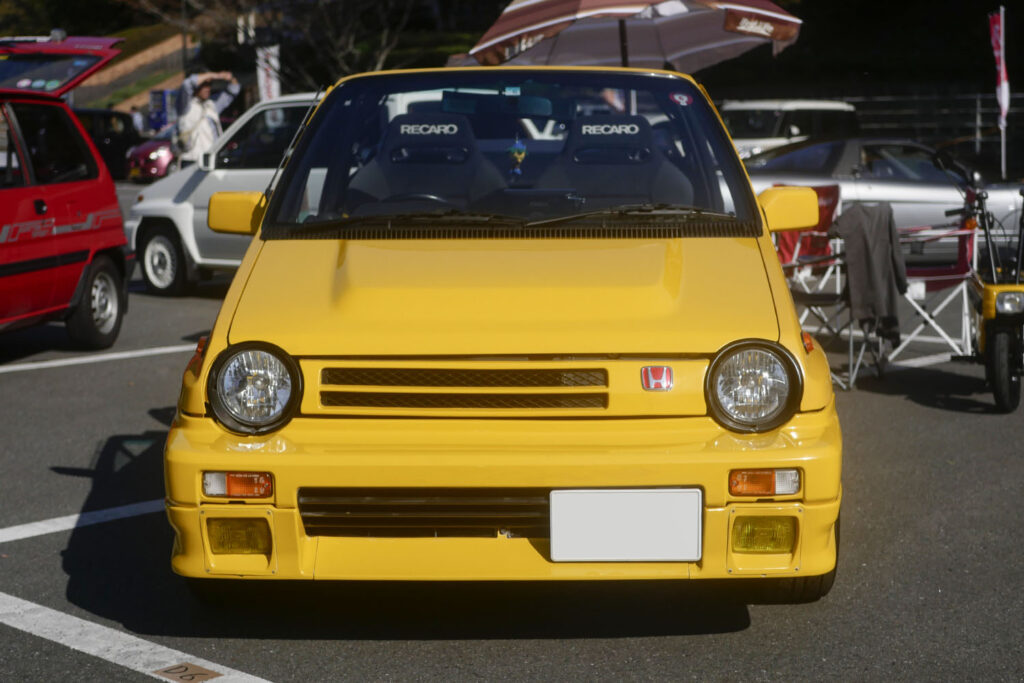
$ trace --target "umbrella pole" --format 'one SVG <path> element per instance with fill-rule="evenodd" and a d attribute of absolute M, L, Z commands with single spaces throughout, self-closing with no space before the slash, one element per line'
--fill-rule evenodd
<path fill-rule="evenodd" d="M 625 19 L 619 19 L 618 22 L 620 45 L 621 62 L 623 67 L 629 67 L 628 47 L 628 43 L 626 23 Z M 628 92 L 629 108 L 629 112 L 632 116 L 636 114 L 637 106 L 635 89 Z"/>
<path fill-rule="evenodd" d="M 625 19 L 619 19 L 618 22 L 620 45 L 621 62 L 623 67 L 629 67 L 628 48 L 628 43 Z"/>

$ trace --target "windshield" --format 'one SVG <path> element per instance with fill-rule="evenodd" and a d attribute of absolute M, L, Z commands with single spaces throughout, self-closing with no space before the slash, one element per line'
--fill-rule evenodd
<path fill-rule="evenodd" d="M 764 138 L 776 137 L 782 115 L 782 111 L 767 109 L 728 109 L 721 112 L 724 123 L 733 139 Z"/>
<path fill-rule="evenodd" d="M 690 82 L 676 77 L 612 73 L 491 69 L 475 71 L 448 71 L 362 77 L 343 83 L 325 99 L 275 189 L 263 235 L 269 239 L 302 233 L 295 228 L 388 216 L 476 214 L 539 221 L 624 206 L 683 207 L 749 221 L 755 218 L 749 186 L 728 139 L 703 96 Z"/>
<path fill-rule="evenodd" d="M 13 89 L 52 92 L 58 90 L 66 83 L 94 65 L 101 58 L 96 56 L 75 54 L 0 54 L 0 89 Z"/>

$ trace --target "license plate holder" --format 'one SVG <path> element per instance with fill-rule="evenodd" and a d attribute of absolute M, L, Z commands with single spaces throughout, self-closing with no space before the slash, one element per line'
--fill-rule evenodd
<path fill-rule="evenodd" d="M 659 489 L 579 489 L 553 490 L 550 494 L 550 518 L 551 560 L 555 562 L 693 562 L 701 559 L 702 535 L 702 490 L 695 488 L 663 488 Z"/>

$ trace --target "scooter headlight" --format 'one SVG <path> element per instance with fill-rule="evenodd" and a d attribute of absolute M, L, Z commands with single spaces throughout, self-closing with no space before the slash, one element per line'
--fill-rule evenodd
<path fill-rule="evenodd" d="M 747 340 L 727 346 L 713 360 L 708 372 L 705 387 L 706 400 L 711 416 L 724 427 L 739 432 L 759 432 L 768 431 L 784 424 L 797 411 L 802 395 L 802 377 L 797 363 L 783 347 L 767 341 Z"/>
<path fill-rule="evenodd" d="M 1024 312 L 1024 292 L 1014 291 L 1008 291 L 997 294 L 996 301 L 996 309 L 998 313 L 1005 314 L 1016 314 Z"/>
<path fill-rule="evenodd" d="M 278 348 L 263 344 L 243 344 L 228 348 L 217 359 L 211 369 L 207 385 L 209 401 L 215 417 L 229 430 L 245 434 L 262 434 L 279 428 L 289 421 L 297 408 L 302 394 L 301 374 L 294 360 Z"/>

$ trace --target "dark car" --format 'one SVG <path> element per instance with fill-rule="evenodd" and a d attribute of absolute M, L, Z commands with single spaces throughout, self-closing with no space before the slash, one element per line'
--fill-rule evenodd
<path fill-rule="evenodd" d="M 122 220 L 113 181 L 94 144 L 60 97 L 119 53 L 110 47 L 120 39 L 71 37 L 60 40 L 17 40 L 0 38 L 0 330 L 9 330 L 55 319 L 64 320 L 72 341 L 87 348 L 105 348 L 116 340 L 127 304 L 126 283 L 133 260 L 127 249 Z"/>
<path fill-rule="evenodd" d="M 118 180 L 125 179 L 129 174 L 128 152 L 132 147 L 142 142 L 142 137 L 135 128 L 130 114 L 114 110 L 98 109 L 79 109 L 75 108 L 74 112 L 91 138 L 114 179 Z"/>

